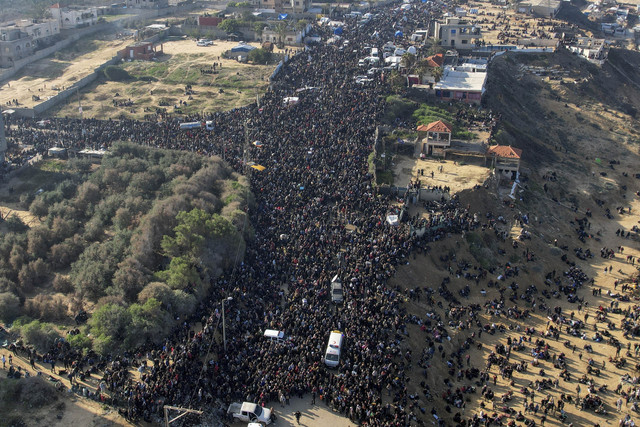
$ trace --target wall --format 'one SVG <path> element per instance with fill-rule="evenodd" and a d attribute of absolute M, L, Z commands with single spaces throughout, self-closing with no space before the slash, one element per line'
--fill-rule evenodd
<path fill-rule="evenodd" d="M 0 73 L 0 82 L 11 78 L 23 68 L 33 62 L 37 61 L 55 53 L 56 52 L 67 47 L 81 38 L 98 31 L 105 30 L 109 28 L 111 24 L 105 23 L 79 30 L 68 36 L 63 40 L 47 48 L 37 51 L 32 55 L 21 60 L 15 62 L 13 68 L 3 69 Z"/>
<path fill-rule="evenodd" d="M 47 48 L 37 51 L 32 55 L 19 61 L 15 61 L 14 67 L 6 69 L 0 69 L 0 83 L 14 76 L 23 68 L 27 65 L 53 54 L 58 51 L 67 47 L 78 40 L 96 32 L 107 30 L 111 28 L 115 31 L 116 28 L 138 21 L 147 19 L 151 19 L 167 15 L 172 13 L 191 10 L 197 7 L 197 4 L 188 4 L 180 6 L 159 9 L 137 10 L 136 15 L 128 16 L 110 23 L 101 23 L 88 27 L 82 29 L 65 31 L 65 39 Z"/>

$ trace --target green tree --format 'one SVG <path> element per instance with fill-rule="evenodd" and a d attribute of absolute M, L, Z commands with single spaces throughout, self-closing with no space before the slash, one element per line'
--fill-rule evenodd
<path fill-rule="evenodd" d="M 416 56 L 412 54 L 407 52 L 408 53 L 403 54 L 401 58 L 401 62 L 403 66 L 410 70 L 415 64 L 416 62 Z"/>
<path fill-rule="evenodd" d="M 269 63 L 271 59 L 272 54 L 266 50 L 261 48 L 251 50 L 248 55 L 249 61 L 255 64 L 261 64 L 265 65 Z"/>
<path fill-rule="evenodd" d="M 43 353 L 49 350 L 54 343 L 55 340 L 60 337 L 51 324 L 45 323 L 41 323 L 38 319 L 18 327 L 20 332 L 20 333 L 27 343 L 33 345 L 38 351 Z"/>
<path fill-rule="evenodd" d="M 258 37 L 262 37 L 263 31 L 264 31 L 265 23 L 263 22 L 255 22 L 253 26 L 253 29 Z"/>
<path fill-rule="evenodd" d="M 110 303 L 98 308 L 92 315 L 88 322 L 92 335 L 99 339 L 100 345 L 106 350 L 110 346 L 116 346 L 116 343 L 122 343 L 127 335 L 127 329 L 131 323 L 131 314 L 125 307 Z"/>
<path fill-rule="evenodd" d="M 152 297 L 143 304 L 134 304 L 130 306 L 128 310 L 131 318 L 131 324 L 127 329 L 126 337 L 124 343 L 124 348 L 135 348 L 147 343 L 160 343 L 169 332 L 172 322 L 168 312 L 162 309 L 160 302 Z"/>
<path fill-rule="evenodd" d="M 230 18 L 226 19 L 224 19 L 218 26 L 218 28 L 226 32 L 227 34 L 237 32 L 237 31 L 239 27 L 239 23 L 236 19 Z"/>

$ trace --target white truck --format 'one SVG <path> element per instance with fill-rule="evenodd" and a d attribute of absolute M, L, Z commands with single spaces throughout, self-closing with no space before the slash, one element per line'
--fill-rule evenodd
<path fill-rule="evenodd" d="M 241 403 L 232 403 L 229 407 L 227 413 L 237 420 L 248 422 L 258 423 L 266 425 L 270 424 L 272 421 L 272 413 L 271 409 L 268 409 L 254 403 L 246 402 Z"/>

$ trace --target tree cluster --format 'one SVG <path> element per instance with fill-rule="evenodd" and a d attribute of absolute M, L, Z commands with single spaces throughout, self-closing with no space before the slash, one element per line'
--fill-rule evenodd
<path fill-rule="evenodd" d="M 82 163 L 68 161 L 62 180 L 34 197 L 25 198 L 31 213 L 41 219 L 41 223 L 26 230 L 20 227 L 0 237 L 0 320 L 8 323 L 21 315 L 48 321 L 58 321 L 85 308 L 84 302 L 92 302 L 97 308 L 86 331 L 95 337 L 96 350 L 116 351 L 150 341 L 160 341 L 180 318 L 192 314 L 198 300 L 205 297 L 214 278 L 244 255 L 245 239 L 253 234 L 246 218 L 246 207 L 252 200 L 246 177 L 239 175 L 217 158 L 205 158 L 196 154 L 153 149 L 121 142 L 112 148 L 98 169 L 92 172 Z"/>

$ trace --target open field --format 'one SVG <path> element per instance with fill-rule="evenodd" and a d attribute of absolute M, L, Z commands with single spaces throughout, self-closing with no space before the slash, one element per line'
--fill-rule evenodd
<path fill-rule="evenodd" d="M 130 118 L 143 119 L 145 115 L 156 112 L 156 108 L 166 108 L 168 113 L 188 114 L 226 110 L 243 106 L 251 102 L 267 88 L 269 78 L 276 64 L 266 66 L 242 64 L 234 60 L 222 59 L 221 54 L 238 43 L 232 42 L 216 41 L 214 46 L 198 47 L 194 41 L 185 39 L 163 43 L 164 56 L 155 61 L 136 61 L 124 63 L 123 67 L 138 81 L 120 82 L 98 80 L 81 91 L 80 96 L 84 117 L 115 118 L 124 116 Z M 72 97 L 67 103 L 50 111 L 53 116 L 80 117 L 77 97 Z M 222 68 L 216 67 L 217 74 L 202 74 L 200 70 L 212 67 L 213 63 L 222 64 Z M 193 95 L 185 95 L 185 85 L 191 85 Z"/>
<path fill-rule="evenodd" d="M 54 55 L 30 64 L 16 77 L 3 84 L 0 94 L 0 102 L 4 105 L 8 101 L 17 99 L 20 107 L 31 107 L 59 93 L 55 88 L 62 89 L 71 85 L 92 72 L 97 67 L 115 55 L 117 51 L 123 48 L 132 39 L 116 39 L 114 35 L 102 33 L 91 39 L 82 39 L 67 48 L 60 51 Z M 32 96 L 39 96 L 41 101 L 33 101 Z"/>

